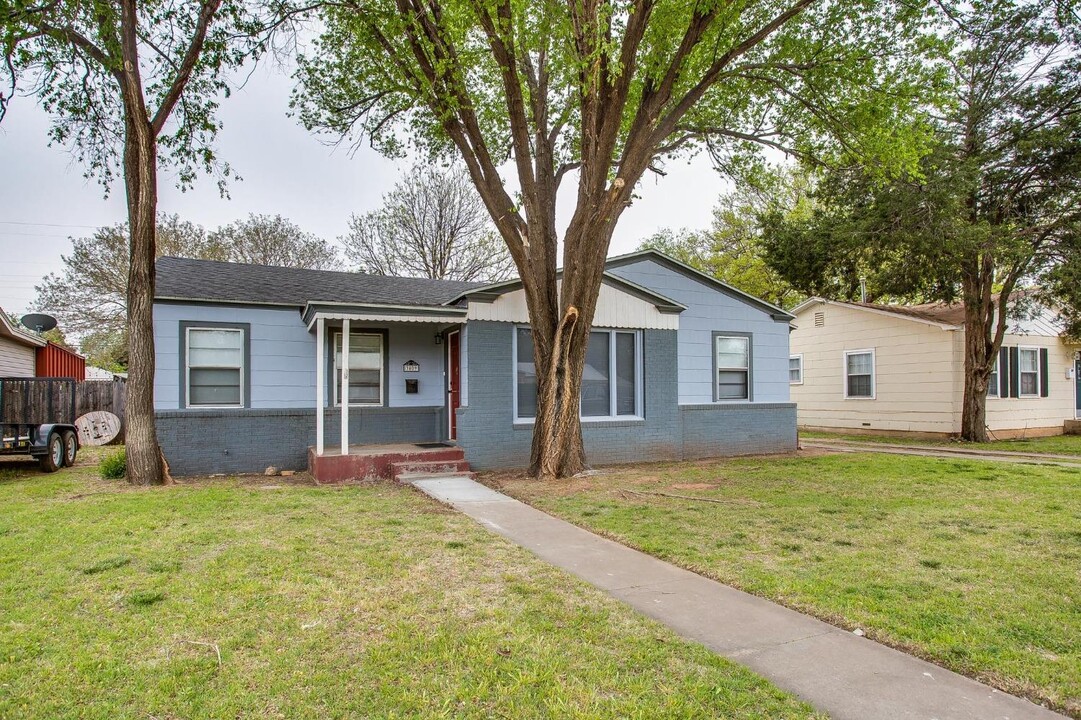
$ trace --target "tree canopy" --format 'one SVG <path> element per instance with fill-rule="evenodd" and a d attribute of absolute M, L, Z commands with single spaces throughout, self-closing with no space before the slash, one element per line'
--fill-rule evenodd
<path fill-rule="evenodd" d="M 942 9 L 950 21 L 949 95 L 929 112 L 928 121 L 935 131 L 933 147 L 915 171 L 882 179 L 861 166 L 833 169 L 818 184 L 816 209 L 809 216 L 775 217 L 765 245 L 770 265 L 805 293 L 852 299 L 857 296 L 861 277 L 865 278 L 873 294 L 918 301 L 963 301 L 966 309 L 966 392 L 962 436 L 972 440 L 985 439 L 983 397 L 1006 329 L 1011 293 L 1023 283 L 1039 287 L 1045 298 L 1063 309 L 1074 333 L 1079 330 L 1081 239 L 1081 23 L 1068 7 L 1027 0 L 985 0 Z"/>
<path fill-rule="evenodd" d="M 350 233 L 343 238 L 346 254 L 359 271 L 381 275 L 419 277 L 464 281 L 494 281 L 507 279 L 514 269 L 507 247 L 495 230 L 490 218 L 467 173 L 461 168 L 441 169 L 417 165 L 385 195 L 381 209 L 350 218 Z"/>
<path fill-rule="evenodd" d="M 323 29 L 314 51 L 301 58 L 295 102 L 304 123 L 397 156 L 411 149 L 429 157 L 460 155 L 522 279 L 534 341 L 534 363 L 538 370 L 538 414 L 534 424 L 533 471 L 541 475 L 571 475 L 585 466 L 578 410 L 585 351 L 611 237 L 642 176 L 674 158 L 706 150 L 727 173 L 742 173 L 759 162 L 768 147 L 803 157 L 858 157 L 881 170 L 912 165 L 924 151 L 924 135 L 907 123 L 908 116 L 935 86 L 936 67 L 926 55 L 939 41 L 919 2 L 874 0 L 832 4 L 823 0 L 769 0 L 735 5 L 714 0 L 589 0 L 569 4 L 552 0 L 375 0 L 327 4 L 322 13 Z M 555 222 L 558 191 L 567 177 L 577 181 L 567 225 Z"/>

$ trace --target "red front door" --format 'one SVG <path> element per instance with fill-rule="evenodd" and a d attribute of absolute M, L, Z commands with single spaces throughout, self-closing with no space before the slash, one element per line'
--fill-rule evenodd
<path fill-rule="evenodd" d="M 456 440 L 456 411 L 460 404 L 460 331 L 454 331 L 448 334 L 448 365 L 449 369 L 448 388 L 449 400 L 448 404 L 449 420 L 449 439 Z"/>

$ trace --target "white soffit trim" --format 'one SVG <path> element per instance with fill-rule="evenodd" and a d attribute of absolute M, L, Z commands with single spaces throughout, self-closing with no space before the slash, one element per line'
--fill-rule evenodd
<path fill-rule="evenodd" d="M 420 315 L 393 314 L 320 312 L 313 315 L 307 326 L 309 330 L 313 327 L 316 321 L 321 318 L 326 321 L 339 321 L 348 319 L 352 322 L 393 322 L 445 324 L 455 318 L 444 314 Z"/>
<path fill-rule="evenodd" d="M 602 283 L 592 326 L 599 328 L 633 328 L 679 330 L 679 315 L 675 313 L 662 313 L 654 304 L 611 286 Z M 469 302 L 467 320 L 509 322 L 527 325 L 529 320 L 524 290 L 521 289 L 501 295 L 492 302 Z"/>

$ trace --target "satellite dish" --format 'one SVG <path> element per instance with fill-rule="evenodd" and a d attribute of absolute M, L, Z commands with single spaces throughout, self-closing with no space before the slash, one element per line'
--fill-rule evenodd
<path fill-rule="evenodd" d="M 26 327 L 38 333 L 47 332 L 57 326 L 57 320 L 53 317 L 49 315 L 41 313 L 31 313 L 21 317 L 20 322 Z"/>

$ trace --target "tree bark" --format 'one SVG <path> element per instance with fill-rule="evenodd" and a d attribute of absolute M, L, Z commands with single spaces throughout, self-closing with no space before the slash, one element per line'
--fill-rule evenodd
<path fill-rule="evenodd" d="M 127 478 L 130 483 L 144 485 L 164 484 L 167 480 L 163 455 L 157 440 L 154 412 L 154 387 L 155 361 L 153 327 L 153 301 L 155 282 L 157 189 L 157 130 L 147 111 L 139 69 L 137 3 L 133 0 L 125 0 L 122 5 L 121 41 L 123 66 L 119 79 L 125 117 L 124 168 L 130 239 L 130 251 L 127 296 L 127 320 L 129 359 L 128 396 L 125 421 Z"/>
<path fill-rule="evenodd" d="M 130 483 L 143 485 L 162 484 L 167 481 L 163 458 L 156 434 L 153 399 L 155 364 L 153 333 L 153 301 L 155 282 L 157 191 L 156 173 L 157 161 L 156 141 L 147 123 L 128 119 L 124 162 L 131 251 L 129 265 L 127 296 L 127 325 L 129 358 L 128 393 L 126 416 L 127 476 Z"/>

